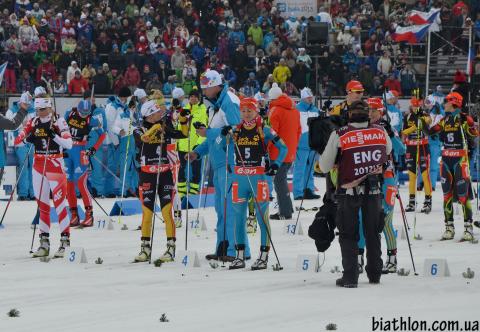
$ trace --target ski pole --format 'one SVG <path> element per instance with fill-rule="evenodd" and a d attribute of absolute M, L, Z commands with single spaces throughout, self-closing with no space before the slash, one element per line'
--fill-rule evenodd
<path fill-rule="evenodd" d="M 10 205 L 12 200 L 13 200 L 13 196 L 16 188 L 21 177 L 26 164 L 28 159 L 33 145 L 31 143 L 30 146 L 21 166 L 20 171 L 18 175 L 11 193 L 6 207 L 1 218 L 0 222 L 0 226 L 2 225 L 5 217 Z"/>
<path fill-rule="evenodd" d="M 228 192 L 227 194 L 228 188 L 228 167 L 229 169 L 228 161 L 230 137 L 231 136 L 227 135 L 226 140 L 226 145 L 225 166 L 225 176 L 224 197 L 224 209 L 223 218 L 224 220 L 223 235 L 222 248 L 223 246 L 222 259 L 222 267 L 226 266 L 225 265 L 225 261 L 227 254 L 227 249 L 226 245 L 227 239 L 226 233 L 227 213 L 227 198 Z"/>
<path fill-rule="evenodd" d="M 203 158 L 202 164 L 202 171 L 201 178 L 200 193 L 197 208 L 197 215 L 196 220 L 199 221 L 201 202 L 203 193 L 204 185 L 204 177 L 206 169 L 206 160 L 208 159 L 208 155 L 207 157 Z M 206 195 L 205 196 L 206 198 Z"/>
<path fill-rule="evenodd" d="M 162 128 L 162 132 L 160 138 L 160 145 L 159 158 L 156 178 L 156 182 L 154 194 L 154 202 L 153 209 L 154 213 L 152 225 L 151 230 L 150 249 L 151 251 L 149 259 L 149 264 L 151 264 L 151 260 L 153 249 L 153 245 L 154 235 L 156 216 L 155 210 L 157 199 L 158 194 L 159 196 L 158 189 L 160 174 L 160 172 L 162 160 L 162 150 L 164 142 L 164 128 Z M 175 226 L 174 224 L 174 228 L 175 230 Z M 187 227 L 188 229 L 188 224 Z"/>
<path fill-rule="evenodd" d="M 109 174 L 113 176 L 115 180 L 116 180 L 120 183 L 123 181 L 101 161 L 96 155 L 92 155 L 91 157 L 93 157 Z M 138 198 L 137 194 L 130 188 L 128 188 L 129 193 L 136 198 Z"/>
<path fill-rule="evenodd" d="M 277 261 L 277 269 L 275 270 L 282 270 L 283 268 L 280 263 L 274 244 L 272 240 L 271 234 L 269 229 L 269 225 L 265 222 L 264 217 L 265 216 L 261 215 L 261 219 L 263 224 L 264 224 L 266 230 L 267 236 L 272 246 L 273 251 Z M 242 167 L 245 167 L 245 163 L 242 156 L 239 148 L 234 139 L 233 142 L 239 158 L 242 164 Z M 251 192 L 254 193 L 254 191 L 250 176 L 247 174 L 245 174 L 247 177 Z M 259 203 L 256 197 L 254 197 L 254 200 L 258 211 L 261 211 Z"/>
<path fill-rule="evenodd" d="M 127 135 L 126 151 L 125 164 L 124 163 L 123 177 L 121 195 L 120 202 L 119 221 L 119 225 L 121 223 L 121 219 L 123 204 L 123 200 L 125 187 L 126 173 L 129 154 L 129 150 L 131 137 L 132 136 L 131 132 L 132 124 L 132 119 L 129 119 L 129 127 Z"/>
<path fill-rule="evenodd" d="M 185 251 L 189 250 L 188 249 L 188 233 L 189 213 L 189 209 L 190 201 L 189 203 L 190 182 L 191 168 L 190 159 L 191 137 L 191 132 L 192 128 L 191 123 L 191 117 L 189 117 L 187 123 L 188 121 L 188 126 L 187 151 L 188 151 L 187 155 L 187 159 L 186 192 L 186 218 L 185 239 Z"/>
<path fill-rule="evenodd" d="M 415 275 L 418 276 L 418 274 L 416 271 L 411 245 L 409 237 L 408 229 L 409 230 L 407 221 L 406 216 L 403 212 L 402 214 L 402 218 L 405 231 L 408 245 L 411 259 L 412 264 L 414 272 Z M 403 205 L 401 200 L 400 198 L 400 202 L 402 210 L 403 210 Z"/>
<path fill-rule="evenodd" d="M 308 157 L 307 162 L 309 162 L 310 164 L 309 168 L 309 170 L 306 176 L 304 188 L 304 193 L 308 184 L 309 176 L 314 164 L 316 155 L 316 151 L 314 154 L 314 157 L 312 162 L 310 163 L 310 158 L 311 152 L 313 151 L 310 151 Z M 304 199 L 305 199 L 303 195 L 301 202 L 300 207 L 298 211 L 297 217 L 293 234 L 295 235 L 299 219 L 300 214 L 303 206 Z"/>
<path fill-rule="evenodd" d="M 396 196 L 399 201 L 402 217 L 405 218 L 406 222 L 407 229 L 410 230 L 410 227 L 407 220 L 406 219 L 406 214 L 401 197 L 399 193 L 398 188 L 397 191 Z"/>

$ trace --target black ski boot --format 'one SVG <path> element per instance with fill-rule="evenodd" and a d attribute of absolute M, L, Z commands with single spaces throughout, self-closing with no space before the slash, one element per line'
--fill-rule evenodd
<path fill-rule="evenodd" d="M 431 212 L 432 206 L 432 197 L 430 196 L 425 196 L 425 199 L 424 204 L 421 210 L 421 213 L 429 214 Z"/>
<path fill-rule="evenodd" d="M 308 200 L 319 199 L 320 197 L 321 196 L 316 194 L 310 189 L 308 188 L 304 190 L 304 192 L 303 199 Z"/>
<path fill-rule="evenodd" d="M 410 195 L 409 200 L 409 202 L 405 209 L 406 212 L 411 212 L 415 211 L 415 195 Z"/>

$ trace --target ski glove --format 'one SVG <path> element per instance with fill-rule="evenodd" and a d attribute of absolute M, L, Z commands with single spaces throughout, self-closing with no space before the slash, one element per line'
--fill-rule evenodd
<path fill-rule="evenodd" d="M 88 156 L 92 156 L 96 153 L 96 149 L 95 147 L 91 147 L 85 151 L 85 155 Z"/>
<path fill-rule="evenodd" d="M 266 167 L 265 170 L 265 174 L 268 176 L 275 176 L 277 174 L 279 167 L 276 163 L 272 163 Z"/>
<path fill-rule="evenodd" d="M 223 136 L 227 136 L 230 132 L 232 129 L 232 127 L 230 126 L 224 126 L 221 131 L 221 135 Z"/>

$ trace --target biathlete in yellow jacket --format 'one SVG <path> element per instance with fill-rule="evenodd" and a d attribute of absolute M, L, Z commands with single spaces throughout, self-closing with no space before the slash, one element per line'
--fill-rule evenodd
<path fill-rule="evenodd" d="M 430 155 L 428 141 L 428 132 L 431 119 L 428 115 L 423 113 L 421 106 L 422 100 L 414 97 L 411 100 L 410 112 L 404 119 L 402 135 L 403 141 L 406 145 L 406 162 L 409 179 L 409 203 L 404 211 L 410 212 L 414 211 L 416 205 L 417 173 L 417 169 L 420 170 L 424 185 L 425 199 L 424 204 L 421 210 L 422 213 L 430 213 L 432 204 L 431 196 L 432 190 L 431 180 L 429 175 L 430 169 Z"/>
<path fill-rule="evenodd" d="M 135 257 L 134 262 L 145 262 L 150 260 L 151 250 L 152 221 L 156 195 L 158 195 L 162 215 L 164 219 L 167 239 L 167 251 L 158 259 L 162 262 L 174 261 L 175 253 L 176 229 L 172 215 L 172 202 L 175 194 L 172 171 L 172 166 L 169 160 L 167 146 L 171 140 L 187 137 L 188 129 L 188 111 L 184 110 L 180 113 L 179 121 L 182 130 L 175 130 L 171 118 L 167 116 L 167 110 L 163 100 L 150 100 L 142 105 L 141 111 L 143 119 L 143 124 L 135 129 L 133 133 L 140 163 L 139 177 L 140 181 L 139 187 L 140 199 L 142 203 L 141 248 L 140 253 Z"/>

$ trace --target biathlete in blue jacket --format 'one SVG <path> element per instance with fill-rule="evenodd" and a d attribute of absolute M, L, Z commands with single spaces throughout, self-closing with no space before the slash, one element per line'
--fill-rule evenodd
<path fill-rule="evenodd" d="M 238 269 L 245 268 L 245 259 L 246 227 L 248 200 L 252 197 L 255 201 L 256 211 L 261 232 L 261 242 L 259 258 L 250 266 L 252 270 L 267 269 L 268 253 L 270 248 L 269 201 L 269 193 L 267 176 L 274 176 L 287 153 L 287 148 L 285 144 L 270 127 L 263 126 L 262 119 L 259 115 L 259 108 L 257 102 L 254 98 L 245 98 L 240 100 L 240 110 L 242 122 L 234 128 L 233 137 L 235 149 L 234 168 L 232 178 L 232 197 L 234 217 L 236 256 L 228 269 Z M 269 160 L 267 153 L 267 145 L 271 141 L 279 150 L 278 160 Z M 225 126 L 222 131 L 223 141 L 225 145 L 231 132 L 232 126 Z"/>
<path fill-rule="evenodd" d="M 94 155 L 103 142 L 105 135 L 102 128 L 102 124 L 93 115 L 91 111 L 92 107 L 91 102 L 87 100 L 81 100 L 78 105 L 65 113 L 65 120 L 68 125 L 73 142 L 72 148 L 65 153 L 65 165 L 67 176 L 67 197 L 71 213 L 70 226 L 92 227 L 94 221 L 91 195 L 87 186 L 88 175 L 89 157 Z M 80 222 L 77 208 L 76 185 L 82 197 L 85 209 L 85 216 L 84 221 Z M 92 141 L 90 134 L 96 131 L 101 135 L 95 135 L 96 140 Z"/>

